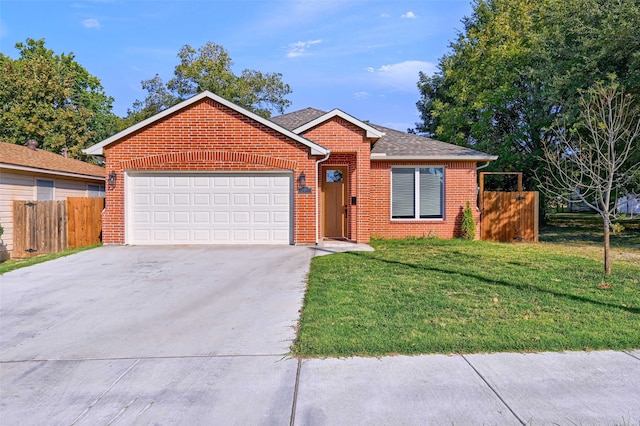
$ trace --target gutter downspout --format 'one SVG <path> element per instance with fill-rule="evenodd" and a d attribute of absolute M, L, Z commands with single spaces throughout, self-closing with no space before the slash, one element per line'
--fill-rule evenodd
<path fill-rule="evenodd" d="M 477 171 L 482 169 L 488 166 L 493 160 L 487 160 L 485 164 L 481 166 L 477 166 L 476 169 Z"/>
<path fill-rule="evenodd" d="M 316 210 L 315 214 L 316 220 L 316 247 L 319 243 L 319 187 L 318 182 L 322 182 L 319 176 L 319 164 L 327 160 L 332 152 L 329 151 L 324 158 L 317 161 L 316 164 L 316 206 Z"/>

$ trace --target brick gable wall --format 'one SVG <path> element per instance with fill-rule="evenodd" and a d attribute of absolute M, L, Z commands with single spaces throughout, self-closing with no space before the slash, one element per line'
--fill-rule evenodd
<path fill-rule="evenodd" d="M 307 175 L 307 182 L 314 182 L 316 157 L 309 155 L 309 148 L 253 120 L 210 99 L 205 99 L 158 121 L 112 145 L 106 147 L 107 177 L 112 170 L 116 172 L 117 182 L 114 188 L 107 186 L 106 194 L 107 198 L 106 208 L 103 214 L 103 241 L 107 244 L 125 244 L 125 171 L 196 171 L 203 172 L 226 171 L 262 171 L 289 170 L 294 172 L 293 227 L 293 239 L 295 243 L 314 243 L 316 238 L 315 215 L 315 188 L 311 194 L 299 194 L 295 189 L 297 179 L 302 171 Z"/>

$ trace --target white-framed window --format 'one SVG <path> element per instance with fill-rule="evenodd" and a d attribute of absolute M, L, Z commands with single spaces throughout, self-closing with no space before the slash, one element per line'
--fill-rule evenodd
<path fill-rule="evenodd" d="M 36 179 L 36 201 L 49 201 L 54 200 L 54 181 L 41 179 Z"/>
<path fill-rule="evenodd" d="M 88 184 L 87 188 L 88 190 L 88 196 L 94 198 L 105 198 L 105 186 L 103 185 L 96 185 Z"/>
<path fill-rule="evenodd" d="M 425 166 L 421 167 L 392 167 L 391 172 L 392 189 L 391 193 L 392 203 L 392 219 L 442 219 L 444 215 L 444 167 Z"/>

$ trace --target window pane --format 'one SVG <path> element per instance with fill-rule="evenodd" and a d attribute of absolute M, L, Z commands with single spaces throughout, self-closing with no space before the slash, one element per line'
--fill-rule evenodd
<path fill-rule="evenodd" d="M 420 218 L 443 218 L 443 168 L 428 167 L 430 168 L 420 168 Z"/>
<path fill-rule="evenodd" d="M 392 171 L 392 218 L 415 218 L 415 169 L 411 168 L 394 168 Z"/>
<path fill-rule="evenodd" d="M 105 191 L 104 186 L 100 185 L 88 185 L 88 193 L 89 197 L 99 197 L 104 198 L 105 196 Z"/>
<path fill-rule="evenodd" d="M 47 180 L 36 180 L 37 192 L 37 201 L 48 201 L 53 200 L 53 194 L 54 182 Z"/>
<path fill-rule="evenodd" d="M 343 174 L 342 170 L 326 170 L 326 182 L 343 182 Z"/>

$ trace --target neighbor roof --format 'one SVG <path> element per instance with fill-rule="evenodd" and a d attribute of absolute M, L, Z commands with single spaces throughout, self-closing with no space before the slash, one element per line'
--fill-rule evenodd
<path fill-rule="evenodd" d="M 363 125 L 370 127 L 380 135 L 373 147 L 371 153 L 371 160 L 431 160 L 435 161 L 454 160 L 479 161 L 491 161 L 498 158 L 482 152 L 451 144 L 414 134 L 412 134 L 357 120 Z M 271 120 L 278 124 L 295 132 L 304 131 L 336 115 L 312 108 L 308 108 L 271 118 Z"/>
<path fill-rule="evenodd" d="M 105 180 L 105 169 L 101 167 L 89 163 L 74 159 L 67 158 L 61 155 L 39 149 L 34 150 L 22 145 L 0 142 L 0 168 L 4 168 L 18 170 L 22 170 L 86 178 L 101 180 Z"/>
<path fill-rule="evenodd" d="M 310 148 L 312 155 L 325 155 L 329 153 L 327 149 L 293 132 L 289 129 L 282 127 L 276 123 L 266 119 L 208 91 L 205 91 L 134 125 L 84 150 L 84 152 L 90 155 L 103 155 L 103 148 L 108 145 L 117 141 L 157 121 L 206 98 L 210 99 L 254 120 L 289 137 Z"/>

